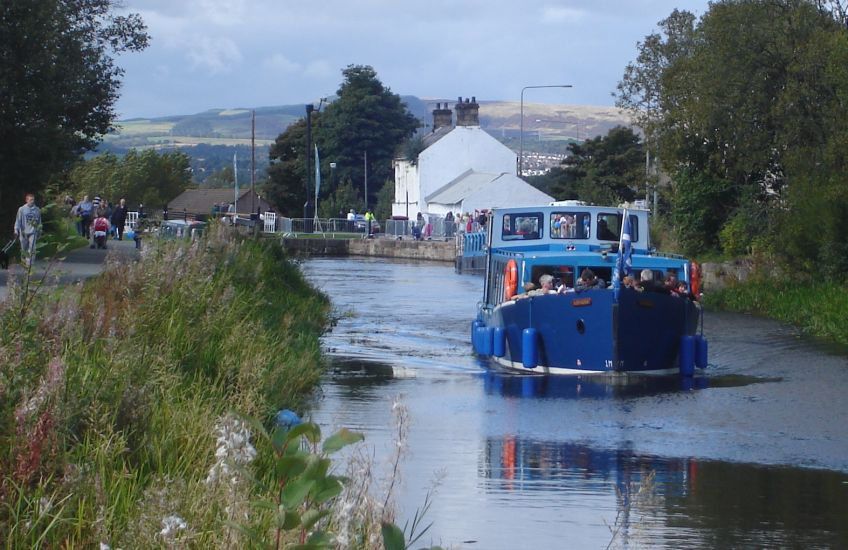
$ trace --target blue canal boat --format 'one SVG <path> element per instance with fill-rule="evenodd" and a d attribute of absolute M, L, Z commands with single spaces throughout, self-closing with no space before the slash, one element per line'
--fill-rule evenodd
<path fill-rule="evenodd" d="M 676 372 L 687 375 L 707 365 L 707 342 L 702 333 L 702 311 L 699 301 L 699 273 L 697 264 L 681 256 L 655 252 L 650 243 L 648 210 L 641 208 L 591 206 L 578 201 L 562 201 L 539 207 L 493 209 L 489 217 L 484 294 L 471 328 L 474 351 L 502 368 L 523 373 L 577 375 L 619 373 L 664 374 Z M 637 282 L 645 269 L 656 281 L 643 290 L 622 284 L 622 277 L 632 275 Z M 662 283 L 671 273 L 686 285 L 685 292 L 668 292 Z M 588 270 L 605 283 L 591 282 L 591 289 L 579 279 Z M 525 290 L 529 282 L 538 286 L 542 280 L 554 289 Z"/>

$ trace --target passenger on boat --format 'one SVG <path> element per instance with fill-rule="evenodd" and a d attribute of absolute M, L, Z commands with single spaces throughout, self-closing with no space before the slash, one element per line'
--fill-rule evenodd
<path fill-rule="evenodd" d="M 535 294 L 533 293 L 537 292 L 536 288 L 537 288 L 535 284 L 531 282 L 528 282 L 523 285 L 523 292 L 515 294 L 512 298 L 512 300 L 517 300 L 527 298 Z"/>
<path fill-rule="evenodd" d="M 554 277 L 549 274 L 544 274 L 539 278 L 541 289 L 544 293 L 548 293 L 554 290 Z"/>
<path fill-rule="evenodd" d="M 628 275 L 622 278 L 622 287 L 634 289 L 638 289 L 638 286 L 635 280 L 632 276 Z"/>
<path fill-rule="evenodd" d="M 666 274 L 665 285 L 668 290 L 673 293 L 677 291 L 678 283 L 679 283 L 676 272 L 669 270 Z"/>
<path fill-rule="evenodd" d="M 581 275 L 576 284 L 575 289 L 576 292 L 580 292 L 595 289 L 602 289 L 606 288 L 605 282 L 597 277 L 591 269 L 586 268 L 581 273 Z"/>
<path fill-rule="evenodd" d="M 655 280 L 653 271 L 649 269 L 643 269 L 640 274 L 640 282 L 639 287 L 646 292 L 652 292 L 668 294 L 668 290 L 665 285 Z"/>
<path fill-rule="evenodd" d="M 540 288 L 533 290 L 527 291 L 527 296 L 538 296 L 551 293 L 555 293 L 554 284 L 554 277 L 549 274 L 542 274 L 539 279 Z"/>
<path fill-rule="evenodd" d="M 694 296 L 690 293 L 688 289 L 688 285 L 683 281 L 679 281 L 676 289 L 670 293 L 674 296 L 689 298 L 690 300 L 694 300 Z"/>

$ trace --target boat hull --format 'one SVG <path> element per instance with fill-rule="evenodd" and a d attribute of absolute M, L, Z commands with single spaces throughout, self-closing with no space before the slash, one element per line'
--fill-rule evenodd
<path fill-rule="evenodd" d="M 481 326 L 499 328 L 498 333 L 504 340 L 501 354 L 487 354 L 498 367 L 516 372 L 565 375 L 628 372 L 647 374 L 666 374 L 679 370 L 682 337 L 695 335 L 701 310 L 690 300 L 665 294 L 640 292 L 629 289 L 622 289 L 616 302 L 614 293 L 608 290 L 595 290 L 579 293 L 541 295 L 502 303 L 486 315 L 481 315 Z"/>

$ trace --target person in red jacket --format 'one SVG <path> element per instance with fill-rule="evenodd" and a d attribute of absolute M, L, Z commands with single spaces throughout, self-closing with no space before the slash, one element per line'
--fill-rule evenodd
<path fill-rule="evenodd" d="M 110 229 L 110 223 L 102 211 L 100 211 L 94 221 L 92 225 L 94 240 L 94 244 L 91 245 L 91 248 L 97 247 L 99 249 L 106 249 L 107 236 Z"/>

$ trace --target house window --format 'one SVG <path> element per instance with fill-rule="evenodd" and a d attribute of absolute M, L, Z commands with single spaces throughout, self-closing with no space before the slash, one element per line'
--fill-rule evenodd
<path fill-rule="evenodd" d="M 550 232 L 551 238 L 562 239 L 589 239 L 589 234 L 590 214 L 585 212 L 553 212 L 550 217 Z"/>

